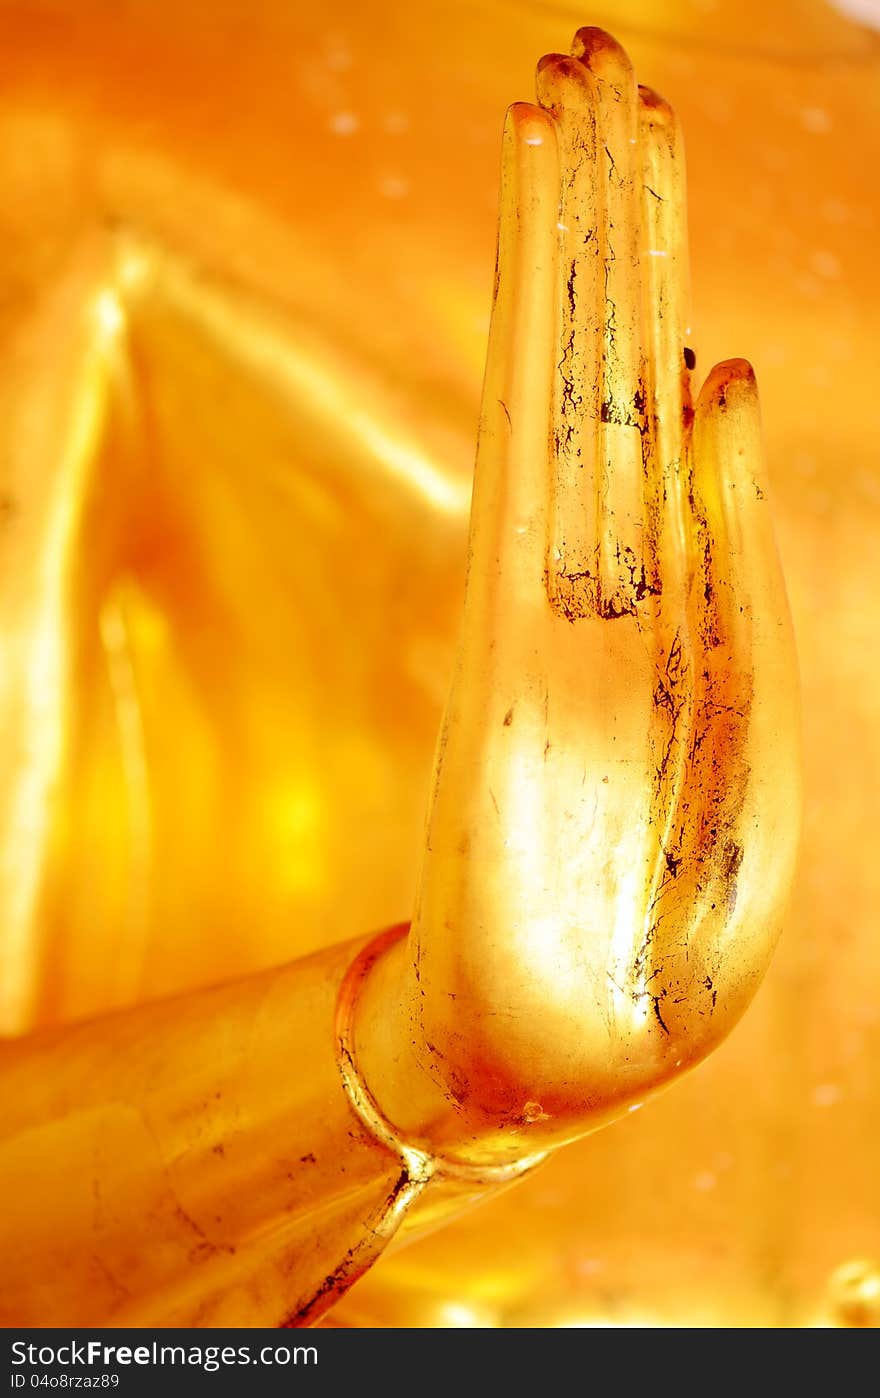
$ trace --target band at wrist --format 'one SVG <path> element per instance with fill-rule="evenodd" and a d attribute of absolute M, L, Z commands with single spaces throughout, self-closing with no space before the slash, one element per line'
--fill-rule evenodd
<path fill-rule="evenodd" d="M 380 1143 L 400 1157 L 412 1189 L 395 1199 L 395 1207 L 402 1215 L 432 1179 L 439 1178 L 485 1185 L 487 1189 L 513 1181 L 534 1168 L 546 1158 L 546 1153 L 532 1153 L 513 1161 L 495 1165 L 457 1160 L 439 1155 L 409 1143 L 381 1109 L 358 1067 L 355 1047 L 354 1024 L 359 995 L 372 969 L 387 952 L 408 934 L 408 924 L 399 924 L 379 934 L 364 945 L 351 964 L 341 984 L 337 1003 L 336 1028 L 338 1062 L 345 1091 L 351 1106 L 363 1124 Z"/>

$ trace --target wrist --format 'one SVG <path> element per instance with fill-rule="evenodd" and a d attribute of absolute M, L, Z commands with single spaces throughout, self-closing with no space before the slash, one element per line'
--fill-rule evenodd
<path fill-rule="evenodd" d="M 528 1166 L 551 1143 L 540 1119 L 531 1120 L 528 1113 L 508 1112 L 499 1104 L 498 1083 L 479 1071 L 468 1036 L 455 1031 L 455 1017 L 444 1013 L 441 1032 L 426 1031 L 425 1024 L 431 1022 L 429 996 L 417 975 L 412 953 L 412 935 L 401 925 L 373 940 L 350 968 L 340 1001 L 339 1031 L 343 1071 L 350 1073 L 349 1094 L 361 1116 L 381 1139 L 421 1160 L 424 1168 L 485 1178 L 488 1184 L 496 1171 L 506 1174 Z"/>

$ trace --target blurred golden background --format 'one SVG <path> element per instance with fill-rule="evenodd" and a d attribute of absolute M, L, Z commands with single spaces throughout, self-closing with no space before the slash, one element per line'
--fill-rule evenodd
<path fill-rule="evenodd" d="M 687 143 L 696 370 L 738 354 L 757 368 L 780 542 L 802 665 L 807 774 L 806 836 L 788 927 L 766 982 L 741 1026 L 700 1070 L 643 1111 L 557 1155 L 525 1182 L 434 1235 L 388 1254 L 333 1312 L 336 1323 L 379 1325 L 794 1325 L 875 1323 L 880 1310 L 880 978 L 878 826 L 880 822 L 879 475 L 876 368 L 880 7 L 868 1 L 628 0 L 612 3 L 327 1 L 3 0 L 0 100 L 2 291 L 0 306 L 2 745 L 0 749 L 0 1028 L 9 1035 L 249 972 L 410 916 L 435 734 L 448 682 L 462 591 L 470 480 L 492 284 L 501 121 L 508 102 L 531 95 L 535 58 L 566 45 L 579 23 L 602 24 L 624 43 L 640 76 L 676 107 Z"/>

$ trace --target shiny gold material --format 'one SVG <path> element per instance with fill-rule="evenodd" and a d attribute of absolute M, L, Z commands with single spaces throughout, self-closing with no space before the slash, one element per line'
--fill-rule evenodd
<path fill-rule="evenodd" d="M 753 374 L 742 362 L 718 366 L 692 410 L 682 308 L 685 266 L 682 158 L 673 113 L 654 93 L 637 90 L 627 56 L 602 30 L 580 30 L 572 58 L 545 58 L 538 71 L 544 108 L 513 106 L 506 127 L 498 273 L 475 488 L 463 638 L 441 744 L 417 915 L 410 933 L 365 949 L 338 988 L 339 953 L 189 1005 L 162 1007 L 7 1049 L 4 1081 L 23 1109 L 6 1120 L 5 1178 L 39 1181 L 16 1216 L 9 1256 L 43 1233 L 35 1287 L 15 1274 L 7 1315 L 37 1323 L 47 1303 L 57 1319 L 211 1323 L 245 1314 L 297 1324 L 314 1318 L 363 1271 L 436 1179 L 464 1180 L 483 1190 L 520 1172 L 544 1146 L 569 1140 L 632 1105 L 711 1049 L 750 999 L 776 938 L 800 813 L 791 635 L 768 517 Z M 150 842 L 148 772 L 129 645 L 131 603 L 115 594 L 100 616 L 139 819 L 132 823 L 132 875 Z M 94 402 L 70 469 L 81 471 L 125 314 L 110 291 L 95 297 L 86 402 Z M 279 1125 L 287 1141 L 274 1209 L 263 1177 Z M 79 1209 L 67 1194 L 68 1169 L 85 1182 L 89 1161 L 111 1155 Z M 339 1191 L 359 1152 L 358 1197 L 372 1185 L 368 1213 Z M 336 996 L 339 1082 L 333 1082 L 326 1004 Z M 228 1054 L 245 1036 L 247 1073 Z M 239 1155 L 237 1189 L 225 1163 L 228 1150 Z M 141 1230 L 160 1231 L 163 1247 L 149 1250 Z M 298 1035 L 285 1053 L 282 1026 L 290 1020 Z"/>
<path fill-rule="evenodd" d="M 147 1005 L 121 1015 L 37 1036 L 4 1054 L 3 1181 L 16 1206 L 3 1214 L 3 1256 L 24 1261 L 4 1268 L 1 1313 L 8 1324 L 94 1324 L 215 1325 L 300 1324 L 320 1313 L 379 1253 L 408 1183 L 397 1159 L 361 1126 L 342 1095 L 333 1031 L 336 997 L 354 949 L 346 946 L 230 986 Z"/>
<path fill-rule="evenodd" d="M 257 972 L 409 914 L 431 746 L 451 665 L 489 268 L 498 116 L 534 58 L 584 18 L 532 7 L 383 6 L 298 7 L 218 0 L 208 27 L 195 8 L 36 0 L 4 6 L 0 133 L 3 179 L 3 638 L 0 937 L 3 1030 L 47 1029 L 4 1050 L 5 1224 L 16 1250 L 7 1303 L 17 1319 L 309 1320 L 370 1263 L 398 1222 L 413 1132 L 441 1130 L 444 1156 L 495 1158 L 580 1129 L 582 1103 L 528 1091 L 517 1123 L 464 1119 L 427 1088 L 397 1108 L 394 1072 L 367 1071 L 390 1128 L 384 1143 L 363 1126 L 360 1070 L 345 1089 L 335 1059 L 334 1013 L 358 949 L 353 943 L 281 971 Z M 791 928 L 759 1001 L 729 1046 L 652 1107 L 556 1155 L 517 1189 L 380 1262 L 333 1313 L 340 1324 L 873 1323 L 871 1257 L 877 1255 L 876 869 L 867 832 L 876 828 L 876 594 L 866 570 L 876 525 L 876 432 L 869 388 L 877 304 L 870 231 L 876 40 L 822 4 L 621 4 L 600 13 L 683 116 L 693 177 L 691 222 L 702 352 L 754 354 L 761 375 L 775 503 L 807 690 L 807 837 Z M 620 477 L 620 533 L 635 562 L 621 574 L 602 496 L 574 517 L 569 454 L 561 451 L 551 507 L 566 529 L 546 551 L 559 634 L 628 628 L 627 603 L 650 608 L 658 512 Z M 450 820 L 447 774 L 477 740 L 471 714 L 455 702 L 418 925 L 434 990 L 459 975 L 423 914 L 440 889 L 479 898 L 448 832 L 479 808 L 480 785 Z M 727 1028 L 748 988 L 733 983 L 708 1016 L 677 1022 L 669 990 L 634 1030 L 645 1088 L 663 1080 L 666 1037 Z M 406 1226 L 438 1218 L 480 1188 L 434 1179 Z M 704 396 L 706 475 L 726 469 L 720 397 Z M 487 395 L 480 463 L 484 482 L 505 428 Z M 754 432 L 752 381 L 733 371 L 733 417 Z M 566 398 L 551 410 L 568 446 L 592 446 Z M 740 865 L 732 921 L 739 938 L 756 885 Z M 744 793 L 758 808 L 783 796 L 760 771 Z M 653 964 L 619 993 L 633 1021 Z M 559 952 L 553 929 L 527 952 L 541 971 Z M 471 580 L 463 674 L 479 653 Z M 630 299 L 619 349 L 632 365 L 637 314 Z M 695 507 L 720 526 L 723 495 L 694 493 Z M 773 927 L 756 917 L 755 966 L 767 955 Z M 599 428 L 634 465 L 623 422 Z M 597 340 L 583 331 L 572 352 L 586 370 Z M 748 657 L 756 632 L 736 622 L 736 652 Z M 725 735 L 752 750 L 751 715 Z M 482 992 L 497 996 L 501 975 L 481 962 Z M 379 968 L 408 988 L 401 953 Z M 558 984 L 547 1009 L 559 1024 L 566 999 Z M 772 902 L 784 878 L 784 851 L 766 891 Z M 527 1033 L 511 1058 L 533 1067 Z"/>
<path fill-rule="evenodd" d="M 507 117 L 499 258 L 472 513 L 470 564 L 461 650 L 440 744 L 424 864 L 411 937 L 380 967 L 365 1014 L 361 1060 L 390 1119 L 428 1149 L 457 1150 L 474 1159 L 498 1159 L 574 1138 L 638 1102 L 717 1045 L 753 995 L 775 943 L 792 875 L 800 812 L 796 675 L 789 618 L 770 522 L 753 374 L 741 360 L 717 366 L 691 409 L 683 299 L 685 265 L 683 171 L 674 114 L 656 94 L 637 87 L 627 57 L 603 31 L 581 30 L 571 58 L 550 56 L 538 66 L 542 108 L 514 106 Z"/>

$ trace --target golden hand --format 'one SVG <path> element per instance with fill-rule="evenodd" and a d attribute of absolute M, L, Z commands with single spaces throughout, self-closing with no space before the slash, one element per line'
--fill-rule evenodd
<path fill-rule="evenodd" d="M 713 369 L 693 410 L 683 308 L 686 276 L 683 162 L 674 114 L 656 94 L 637 88 L 627 56 L 608 35 L 590 28 L 576 35 L 573 57 L 549 56 L 538 67 L 539 106 L 512 106 L 505 131 L 498 269 L 474 493 L 467 600 L 458 663 L 440 744 L 420 893 L 409 941 L 378 977 L 364 1016 L 386 1015 L 387 1062 L 366 1067 L 377 1096 L 396 1127 L 434 1149 L 492 1160 L 576 1136 L 618 1113 L 705 1055 L 730 1030 L 752 996 L 772 954 L 792 873 L 800 814 L 796 665 L 764 480 L 756 386 L 748 364 L 732 360 Z M 421 1072 L 431 1084 L 424 1101 L 413 1086 Z"/>

